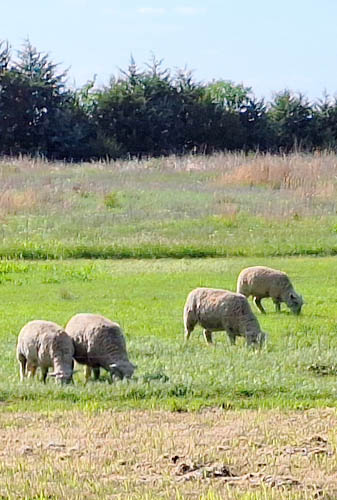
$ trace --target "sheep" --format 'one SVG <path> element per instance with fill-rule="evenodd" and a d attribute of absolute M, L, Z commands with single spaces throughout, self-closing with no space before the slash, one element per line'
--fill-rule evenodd
<path fill-rule="evenodd" d="M 212 344 L 212 331 L 226 331 L 230 341 L 234 345 L 237 336 L 242 336 L 246 338 L 247 345 L 257 345 L 262 346 L 267 334 L 261 331 L 260 326 L 255 316 L 252 311 L 247 299 L 244 295 L 221 289 L 205 288 L 197 288 L 190 292 L 187 298 L 184 309 L 184 319 L 185 343 L 189 338 L 196 324 L 200 324 L 204 329 L 203 334 L 205 339 L 208 344 Z"/>
<path fill-rule="evenodd" d="M 86 365 L 85 380 L 87 382 L 93 369 L 94 378 L 96 381 L 99 377 L 101 367 L 109 372 L 112 380 L 115 376 L 120 379 L 131 377 L 136 367 L 129 361 L 126 348 L 126 344 L 123 332 L 120 325 L 100 315 L 85 313 L 80 313 L 72 317 L 64 328 L 74 341 L 75 349 L 74 359 L 79 363 Z"/>
<path fill-rule="evenodd" d="M 263 266 L 256 266 L 243 269 L 240 273 L 237 282 L 237 292 L 243 294 L 248 298 L 251 294 L 254 298 L 254 301 L 259 310 L 264 314 L 266 313 L 261 303 L 262 298 L 270 297 L 275 304 L 276 312 L 281 312 L 281 302 L 285 302 L 292 312 L 297 315 L 300 314 L 303 303 L 303 297 L 296 293 L 288 276 L 284 272 Z"/>
<path fill-rule="evenodd" d="M 18 337 L 17 348 L 16 353 L 18 362 L 20 363 L 20 378 L 22 382 L 26 376 L 30 377 L 34 377 L 38 366 L 41 370 L 43 383 L 45 383 L 49 368 L 53 366 L 54 372 L 48 375 L 53 376 L 62 383 L 68 383 L 72 381 L 73 367 L 74 344 L 63 328 L 54 322 L 41 320 L 35 320 L 27 323 L 21 330 Z"/>

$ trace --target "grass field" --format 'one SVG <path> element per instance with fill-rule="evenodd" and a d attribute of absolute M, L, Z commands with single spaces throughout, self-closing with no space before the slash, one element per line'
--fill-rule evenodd
<path fill-rule="evenodd" d="M 0 256 L 16 258 L 126 258 L 231 256 L 333 255 L 337 253 L 337 160 L 334 154 L 308 155 L 295 155 L 287 157 L 230 155 L 222 155 L 210 157 L 161 158 L 138 162 L 99 163 L 74 165 L 20 159 L 0 162 Z"/>
<path fill-rule="evenodd" d="M 336 257 L 264 259 L 266 264 L 286 270 L 306 302 L 301 315 L 296 318 L 285 309 L 279 314 L 275 313 L 271 301 L 266 300 L 267 316 L 257 313 L 262 328 L 269 333 L 268 345 L 260 352 L 248 350 L 241 338 L 236 346 L 230 346 L 225 333 L 217 332 L 215 346 L 209 347 L 203 341 L 200 328 L 193 332 L 189 345 L 183 346 L 182 310 L 187 293 L 195 286 L 212 286 L 233 289 L 239 269 L 262 260 L 237 258 L 225 259 L 30 262 L 4 261 L 0 262 L 1 337 L 0 398 L 1 415 L 0 430 L 3 443 L 2 485 L 0 491 L 4 498 L 203 498 L 211 500 L 223 498 L 306 498 L 334 498 L 327 496 L 337 491 L 336 458 L 336 399 L 337 355 L 335 281 Z M 60 387 L 51 380 L 44 386 L 39 380 L 19 382 L 15 350 L 16 337 L 22 325 L 33 318 L 46 318 L 64 325 L 70 316 L 79 311 L 97 312 L 119 321 L 125 330 L 130 358 L 138 367 L 133 379 L 110 384 L 105 374 L 100 381 L 85 384 L 82 368 L 76 373 L 74 386 Z"/>
<path fill-rule="evenodd" d="M 0 243 L 0 259 L 0 499 L 49 499 L 72 498 L 165 499 L 238 500 L 336 498 L 337 492 L 337 333 L 336 269 L 337 189 L 337 161 L 335 155 L 297 156 L 286 158 L 229 156 L 150 160 L 144 163 L 67 165 L 21 160 L 0 163 L 0 212 L 2 237 Z M 49 319 L 63 325 L 77 312 L 97 312 L 119 322 L 125 331 L 130 360 L 139 366 L 131 380 L 110 384 L 107 374 L 85 385 L 82 367 L 74 376 L 74 385 L 60 386 L 50 380 L 44 385 L 38 380 L 19 381 L 19 368 L 15 356 L 16 338 L 21 327 L 31 319 Z M 258 263 L 285 270 L 305 302 L 301 316 L 292 316 L 285 306 L 276 314 L 271 300 L 265 299 L 266 317 L 254 309 L 262 327 L 270 337 L 261 352 L 247 349 L 242 338 L 231 347 L 224 332 L 215 333 L 215 346 L 207 346 L 198 327 L 187 345 L 183 345 L 182 309 L 189 290 L 201 285 L 234 290 L 240 269 Z M 97 257 L 85 260 L 66 257 Z M 139 259 L 121 259 L 133 255 Z M 148 258 L 169 256 L 182 258 Z"/>
<path fill-rule="evenodd" d="M 232 408 L 305 408 L 335 405 L 336 398 L 337 352 L 337 338 L 336 334 L 337 314 L 334 270 L 337 258 L 265 259 L 264 263 L 286 270 L 292 278 L 296 288 L 303 295 L 306 302 L 301 316 L 295 317 L 284 308 L 282 314 L 275 314 L 272 302 L 265 300 L 269 315 L 263 316 L 257 312 L 262 327 L 269 335 L 268 345 L 259 353 L 246 348 L 241 338 L 235 347 L 230 346 L 225 333 L 215 333 L 216 347 L 207 347 L 199 329 L 194 332 L 188 345 L 183 345 L 182 309 L 188 292 L 196 286 L 208 286 L 235 289 L 236 278 L 241 268 L 262 261 L 254 259 L 214 259 L 130 261 L 0 262 L 1 338 L 0 397 L 6 410 L 80 409 L 123 408 L 163 408 L 171 410 L 190 410 L 213 406 Z M 133 380 L 111 385 L 106 381 L 84 387 L 83 373 L 76 373 L 74 386 L 59 389 L 53 384 L 28 383 L 18 384 L 18 368 L 14 354 L 17 335 L 23 324 L 32 319 L 48 319 L 64 325 L 73 314 L 82 311 L 100 313 L 117 321 L 123 326 L 127 337 L 131 360 L 139 366 Z"/>

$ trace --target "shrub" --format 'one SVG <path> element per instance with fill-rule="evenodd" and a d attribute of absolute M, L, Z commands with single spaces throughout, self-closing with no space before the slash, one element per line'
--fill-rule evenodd
<path fill-rule="evenodd" d="M 104 200 L 104 205 L 108 208 L 115 208 L 120 206 L 120 204 L 118 198 L 118 193 L 113 191 L 105 195 Z"/>

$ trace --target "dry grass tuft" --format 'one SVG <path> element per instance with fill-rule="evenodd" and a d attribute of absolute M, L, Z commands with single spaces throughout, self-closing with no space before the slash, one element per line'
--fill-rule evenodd
<path fill-rule="evenodd" d="M 218 180 L 223 186 L 263 186 L 275 190 L 290 190 L 300 197 L 317 197 L 332 198 L 336 196 L 337 192 L 337 160 L 336 155 L 330 154 L 302 155 L 278 156 L 274 156 L 267 154 L 253 157 L 231 167 L 226 165 L 224 169 L 225 171 Z"/>
<path fill-rule="evenodd" d="M 231 173 L 226 173 L 222 178 L 222 182 L 227 185 L 269 186 L 273 189 L 278 189 L 281 187 L 290 187 L 290 169 L 288 165 L 279 165 L 274 169 L 272 164 L 259 160 L 253 162 L 240 165 Z"/>
<path fill-rule="evenodd" d="M 106 498 L 113 494 L 113 498 L 176 498 L 177 490 L 181 498 L 227 498 L 238 499 L 248 492 L 263 493 L 263 498 L 333 498 L 337 491 L 336 452 L 337 445 L 336 434 L 337 417 L 335 409 L 280 413 L 275 411 L 264 412 L 258 411 L 227 412 L 209 410 L 196 414 L 140 411 L 122 412 L 105 411 L 95 415 L 77 412 L 50 415 L 32 414 L 12 414 L 9 422 L 7 413 L 0 416 L 1 495 L 6 498 L 9 493 L 14 497 L 38 497 L 41 493 L 52 498 Z"/>
<path fill-rule="evenodd" d="M 11 215 L 26 211 L 35 208 L 38 202 L 38 196 L 36 192 L 32 189 L 28 189 L 30 188 L 20 191 L 13 189 L 7 189 L 0 193 L 0 212 L 4 215 Z"/>
<path fill-rule="evenodd" d="M 210 156 L 195 155 L 127 161 L 68 164 L 23 158 L 0 161 L 0 220 L 6 220 L 1 229 L 4 252 L 27 257 L 63 256 L 168 256 L 167 249 L 174 255 L 191 256 L 202 250 L 203 255 L 257 254 L 322 253 L 335 253 L 335 240 L 337 205 L 337 154 L 322 153 L 313 155 L 295 154 L 285 157 L 269 155 L 217 154 Z M 317 218 L 323 218 L 320 226 Z"/>

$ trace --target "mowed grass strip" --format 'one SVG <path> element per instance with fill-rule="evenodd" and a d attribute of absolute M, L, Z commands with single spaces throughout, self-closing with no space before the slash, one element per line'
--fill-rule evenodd
<path fill-rule="evenodd" d="M 337 493 L 336 459 L 337 445 L 337 417 L 335 409 L 318 409 L 300 412 L 256 411 L 225 411 L 217 409 L 193 413 L 176 413 L 161 411 L 131 411 L 127 412 L 101 411 L 94 414 L 76 411 L 48 414 L 28 412 L 8 414 L 0 413 L 0 443 L 1 471 L 0 498 L 59 499 L 107 498 L 126 499 L 184 499 L 219 500 L 225 498 L 236 500 L 335 498 Z"/>
<path fill-rule="evenodd" d="M 336 257 L 318 258 L 301 257 L 274 259 L 245 258 L 178 260 L 72 261 L 36 262 L 0 261 L 0 301 L 1 307 L 0 326 L 0 398 L 2 411 L 10 412 L 34 410 L 43 412 L 80 409 L 93 412 L 105 409 L 153 408 L 170 410 L 175 412 L 213 407 L 229 409 L 256 408 L 302 409 L 316 407 L 336 406 L 337 348 Z M 74 377 L 74 385 L 63 387 L 56 385 L 52 379 L 45 385 L 38 380 L 19 383 L 19 368 L 15 356 L 17 336 L 22 326 L 32 319 L 46 319 L 65 325 L 71 316 L 79 312 L 89 312 L 102 314 L 120 323 L 125 331 L 130 360 L 138 366 L 133 379 L 110 384 L 107 374 L 102 373 L 101 380 L 84 385 L 84 376 L 81 366 Z M 293 316 L 283 304 L 282 313 L 275 313 L 272 301 L 267 299 L 264 304 L 268 314 L 263 316 L 252 306 L 264 331 L 269 334 L 268 342 L 261 351 L 248 350 L 243 339 L 239 339 L 236 346 L 230 346 L 225 332 L 214 333 L 215 345 L 210 347 L 203 341 L 201 328 L 196 328 L 188 344 L 184 346 L 182 313 L 187 294 L 194 288 L 200 286 L 215 287 L 235 290 L 237 276 L 243 267 L 261 264 L 281 269 L 289 274 L 297 291 L 302 294 L 306 303 L 300 316 Z"/>

